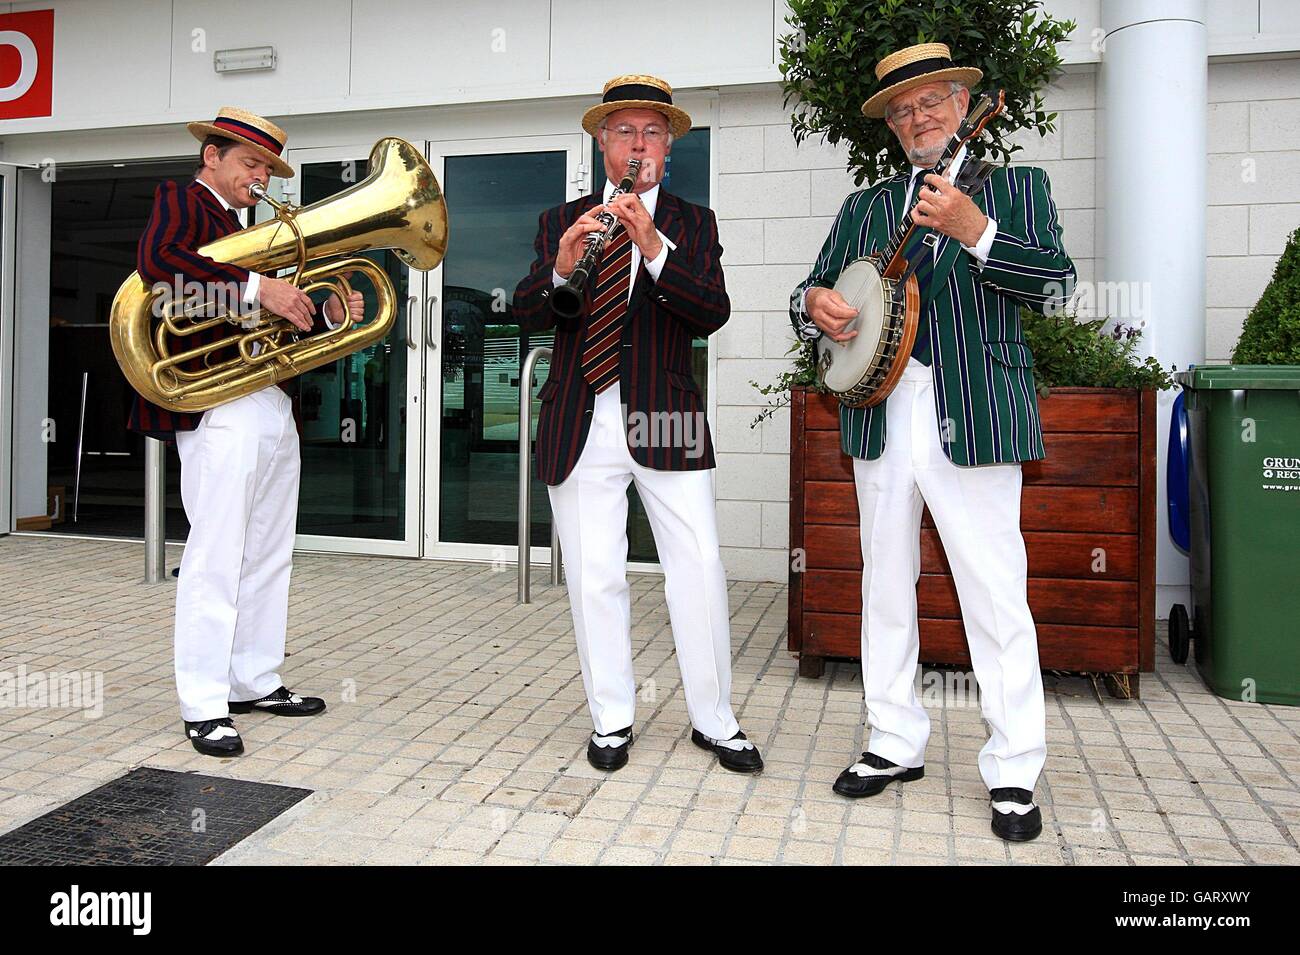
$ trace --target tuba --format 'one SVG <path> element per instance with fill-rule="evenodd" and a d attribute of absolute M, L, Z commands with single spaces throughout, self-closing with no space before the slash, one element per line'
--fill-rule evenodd
<path fill-rule="evenodd" d="M 364 181 L 310 206 L 297 207 L 271 199 L 257 183 L 250 192 L 275 207 L 276 217 L 201 246 L 199 254 L 264 274 L 293 266 L 293 274 L 285 277 L 305 292 L 328 289 L 346 301 L 351 289 L 346 277 L 357 272 L 369 278 L 379 299 L 376 316 L 364 323 L 355 323 L 347 312 L 337 327 L 317 334 L 300 333 L 286 320 L 261 310 L 240 316 L 238 307 L 222 308 L 205 295 L 187 305 L 182 294 L 163 302 L 168 290 L 150 288 L 136 271 L 125 280 L 114 298 L 110 318 L 110 338 L 115 358 L 132 387 L 146 400 L 174 412 L 203 411 L 286 380 L 378 342 L 390 331 L 397 313 L 396 291 L 384 270 L 357 253 L 391 248 L 405 263 L 423 272 L 437 267 L 447 252 L 448 213 L 437 179 L 419 151 L 402 139 L 386 138 L 375 144 L 370 156 L 370 173 Z M 229 334 L 211 330 L 230 325 Z"/>

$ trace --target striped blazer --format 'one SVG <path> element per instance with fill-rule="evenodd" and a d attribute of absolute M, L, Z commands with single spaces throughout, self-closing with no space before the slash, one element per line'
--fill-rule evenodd
<path fill-rule="evenodd" d="M 630 451 L 637 463 L 658 470 L 699 470 L 716 466 L 700 388 L 691 373 L 692 340 L 709 336 L 724 325 L 731 314 L 720 262 L 722 251 L 713 212 L 660 190 L 654 219 L 657 229 L 676 246 L 669 252 L 657 283 L 640 264 L 623 327 L 619 382 Z M 559 237 L 579 216 L 603 200 L 597 193 L 548 210 L 540 216 L 533 266 L 514 292 L 513 319 L 525 333 L 554 328 L 555 341 L 549 377 L 537 394 L 541 404 L 537 434 L 536 475 L 547 484 L 558 485 L 572 472 L 585 443 L 594 410 L 595 392 L 582 376 L 581 359 L 588 319 L 586 312 L 575 320 L 558 324 L 549 303 Z"/>
<path fill-rule="evenodd" d="M 194 180 L 183 186 L 168 180 L 157 188 L 150 218 L 138 244 L 137 269 L 146 285 L 162 284 L 172 288 L 190 283 L 234 283 L 241 293 L 249 277 L 248 269 L 218 262 L 195 251 L 199 247 L 242 228 L 234 213 L 228 211 L 206 186 Z M 128 422 L 130 429 L 170 441 L 175 431 L 196 429 L 203 413 L 174 413 L 159 407 L 136 395 Z M 218 328 L 187 341 L 186 348 L 195 347 L 222 334 Z"/>
<path fill-rule="evenodd" d="M 998 226 L 987 262 L 982 268 L 957 241 L 942 235 L 936 247 L 936 265 L 919 320 L 929 323 L 936 401 L 936 422 L 946 454 L 956 465 L 967 466 L 1032 460 L 1044 457 L 1041 424 L 1032 373 L 1033 357 L 1023 338 L 1019 310 L 1024 305 L 1037 312 L 1063 305 L 1073 290 L 1076 269 L 1062 246 L 1061 228 L 1045 170 L 1033 167 L 998 167 L 972 199 Z M 803 292 L 812 286 L 833 287 L 842 269 L 856 258 L 883 249 L 902 214 L 910 170 L 847 197 L 807 279 L 796 288 L 791 299 L 791 320 L 797 330 L 808 321 L 803 311 Z M 886 401 L 871 409 L 840 408 L 842 452 L 858 458 L 875 459 L 882 453 L 886 436 Z"/>

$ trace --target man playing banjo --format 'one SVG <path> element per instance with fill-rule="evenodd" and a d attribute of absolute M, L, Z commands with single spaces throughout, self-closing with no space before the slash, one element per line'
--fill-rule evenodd
<path fill-rule="evenodd" d="M 980 70 L 955 66 L 947 45 L 927 42 L 889 55 L 875 67 L 879 90 L 862 106 L 865 116 L 885 119 L 911 164 L 911 169 L 847 197 L 808 277 L 792 293 L 791 318 L 799 336 L 850 342 L 858 312 L 833 288 L 842 271 L 858 257 L 881 251 L 909 207 L 919 228 L 904 252 L 933 259 L 916 270 L 920 295 L 919 328 L 898 384 L 885 401 L 868 408 L 841 407 L 841 446 L 853 459 L 863 555 L 862 668 L 869 735 L 865 753 L 838 777 L 833 790 L 849 798 L 876 795 L 892 782 L 921 778 L 930 723 L 912 685 L 919 654 L 916 590 L 920 569 L 920 525 L 923 506 L 928 505 L 951 567 L 990 738 L 979 755 L 979 769 L 992 798 L 992 830 L 1006 840 L 1027 841 L 1041 833 L 1041 816 L 1032 793 L 1046 758 L 1045 713 L 1034 623 L 1028 606 L 1026 556 L 1020 528 L 1021 462 L 1045 456 L 1029 353 L 1017 314 L 1022 305 L 1038 311 L 1061 304 L 1074 281 L 1074 266 L 1062 247 L 1060 227 L 1045 171 L 1028 167 L 994 169 L 972 199 L 952 184 L 966 158 L 964 145 L 942 177 L 929 174 L 965 116 Z"/>

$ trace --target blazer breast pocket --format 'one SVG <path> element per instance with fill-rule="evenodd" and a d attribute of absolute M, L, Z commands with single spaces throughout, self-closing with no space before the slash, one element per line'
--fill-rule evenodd
<path fill-rule="evenodd" d="M 1022 342 L 993 340 L 983 342 L 985 350 L 995 359 L 1004 365 L 1016 368 L 1031 368 L 1033 364 L 1032 352 L 1028 346 Z"/>

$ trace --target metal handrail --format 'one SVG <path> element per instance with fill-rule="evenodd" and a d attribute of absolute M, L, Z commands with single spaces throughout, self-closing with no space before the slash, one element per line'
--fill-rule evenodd
<path fill-rule="evenodd" d="M 530 563 L 532 466 L 531 406 L 533 373 L 538 360 L 552 358 L 552 348 L 540 346 L 530 350 L 524 362 L 519 379 L 519 462 L 518 575 L 518 603 L 525 604 L 530 603 Z M 551 585 L 559 585 L 561 554 L 557 526 L 552 515 L 551 530 Z"/>

